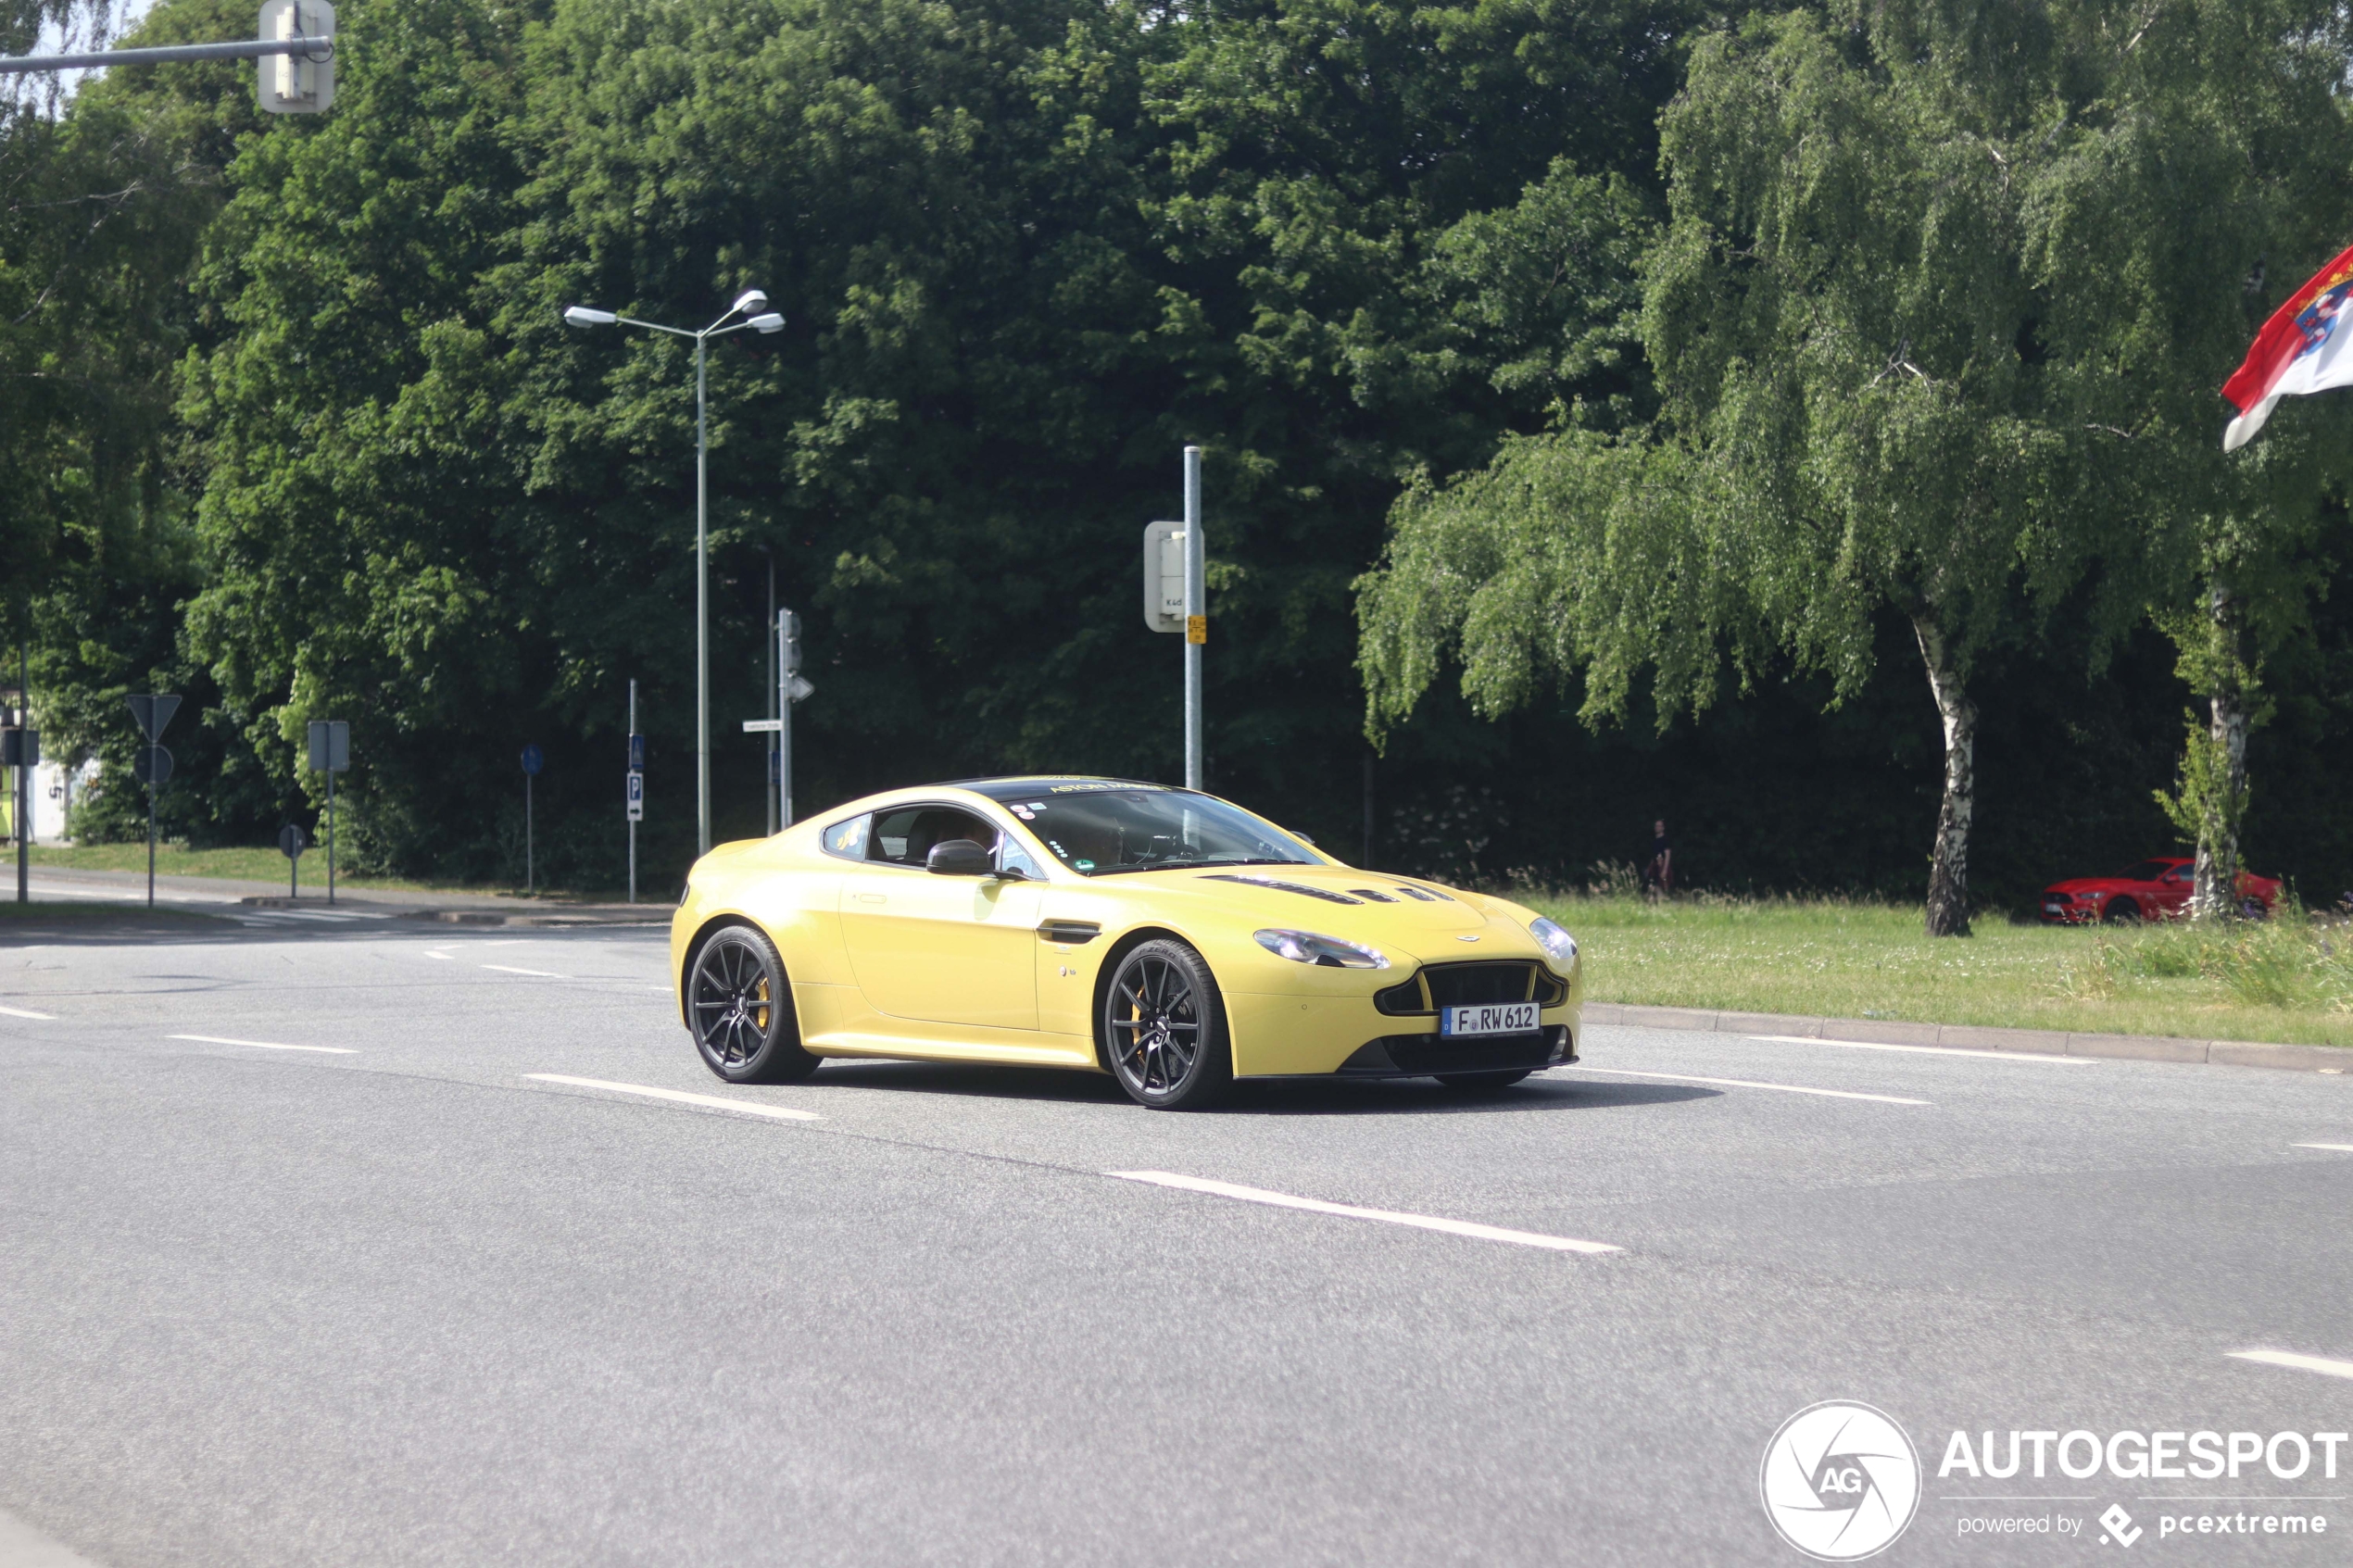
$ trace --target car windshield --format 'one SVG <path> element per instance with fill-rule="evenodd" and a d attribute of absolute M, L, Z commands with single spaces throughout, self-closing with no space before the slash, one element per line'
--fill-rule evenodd
<path fill-rule="evenodd" d="M 1308 847 L 1264 822 L 1221 801 L 1188 792 L 1089 782 L 1040 784 L 1027 793 L 1015 794 L 1021 784 L 988 791 L 1026 824 L 1063 864 L 1086 876 L 1211 865 L 1322 863 Z"/>
<path fill-rule="evenodd" d="M 2173 867 L 2174 861 L 2152 859 L 2134 864 L 2117 874 L 2117 880 L 2145 882 L 2156 882 Z"/>

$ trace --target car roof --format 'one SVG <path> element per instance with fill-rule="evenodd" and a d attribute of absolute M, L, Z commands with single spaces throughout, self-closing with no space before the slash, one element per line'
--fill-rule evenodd
<path fill-rule="evenodd" d="M 1076 793 L 1117 789 L 1140 789 L 1168 793 L 1191 793 L 1181 788 L 1147 781 L 1110 777 L 1064 774 L 1027 774 L 950 781 L 931 787 L 965 789 L 1000 803 L 1032 794 Z"/>

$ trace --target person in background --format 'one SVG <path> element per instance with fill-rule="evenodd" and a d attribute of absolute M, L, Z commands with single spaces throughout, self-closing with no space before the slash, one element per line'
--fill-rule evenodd
<path fill-rule="evenodd" d="M 1664 820 L 1655 821 L 1652 855 L 1643 871 L 1642 883 L 1645 891 L 1655 892 L 1663 897 L 1671 895 L 1673 878 L 1672 851 Z"/>

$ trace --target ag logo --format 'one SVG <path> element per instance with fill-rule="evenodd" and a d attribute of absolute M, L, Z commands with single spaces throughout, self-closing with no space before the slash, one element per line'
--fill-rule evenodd
<path fill-rule="evenodd" d="M 1918 1455 L 1906 1434 L 1891 1418 L 1869 1405 L 1828 1400 L 1802 1411 L 1784 1423 L 1768 1444 L 1760 1472 L 1760 1490 L 1768 1518 L 1784 1541 L 1818 1561 L 1843 1562 L 1873 1556 L 1895 1540 L 1912 1522 L 1919 1499 L 1921 1473 Z"/>

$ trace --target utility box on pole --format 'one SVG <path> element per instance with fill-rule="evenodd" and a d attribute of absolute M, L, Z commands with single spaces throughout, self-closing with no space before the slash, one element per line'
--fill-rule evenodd
<path fill-rule="evenodd" d="M 1158 633 L 1182 633 L 1185 630 L 1185 566 L 1186 527 L 1181 521 L 1156 521 L 1148 525 L 1144 533 L 1143 560 L 1143 614 L 1148 629 Z"/>
<path fill-rule="evenodd" d="M 260 33 L 264 41 L 285 44 L 317 40 L 317 47 L 261 57 L 258 61 L 258 107 L 271 113 L 321 113 L 332 107 L 334 89 L 334 63 L 332 43 L 334 33 L 334 11 L 330 0 L 269 0 L 260 9 Z"/>

